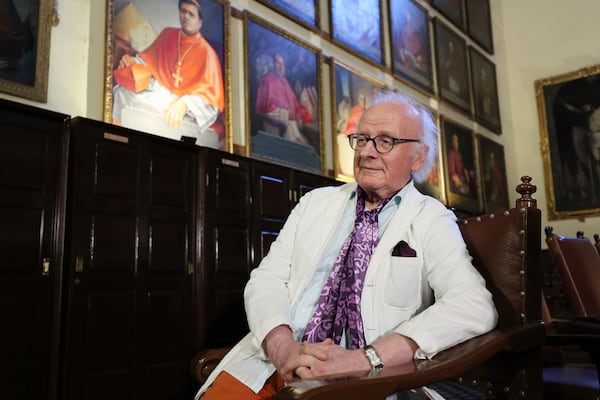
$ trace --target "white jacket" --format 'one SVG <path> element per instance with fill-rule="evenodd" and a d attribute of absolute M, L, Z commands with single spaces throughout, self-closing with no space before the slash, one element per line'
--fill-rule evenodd
<path fill-rule="evenodd" d="M 492 299 L 483 279 L 473 266 L 453 213 L 438 201 L 417 191 L 411 181 L 400 193 L 402 199 L 370 260 L 361 299 L 361 306 L 366 343 L 393 332 L 410 337 L 420 346 L 415 357 L 431 357 L 440 351 L 490 330 L 496 325 L 497 315 Z M 266 358 L 261 345 L 267 333 L 278 325 L 292 325 L 291 308 L 312 276 L 317 263 L 335 228 L 347 202 L 357 187 L 355 182 L 341 186 L 316 189 L 302 197 L 299 204 L 293 209 L 278 237 L 258 268 L 253 270 L 245 291 L 245 301 L 250 333 L 229 352 L 197 394 L 196 398 L 203 393 L 221 371 L 244 359 L 253 359 L 247 371 L 241 372 L 237 367 L 235 376 L 257 392 L 275 369 Z M 402 257 L 392 256 L 393 247 L 403 239 L 416 253 L 416 257 Z"/>

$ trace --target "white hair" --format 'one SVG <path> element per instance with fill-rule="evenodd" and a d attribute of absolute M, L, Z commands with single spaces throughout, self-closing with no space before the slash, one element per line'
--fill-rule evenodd
<path fill-rule="evenodd" d="M 438 130 L 432 113 L 425 107 L 416 102 L 411 96 L 390 90 L 382 90 L 373 96 L 371 105 L 383 103 L 395 103 L 404 104 L 410 106 L 420 119 L 421 125 L 421 134 L 420 143 L 413 143 L 413 151 L 424 151 L 427 147 L 429 150 L 423 164 L 420 168 L 412 173 L 413 179 L 417 182 L 423 182 L 428 178 L 437 161 L 438 143 Z"/>

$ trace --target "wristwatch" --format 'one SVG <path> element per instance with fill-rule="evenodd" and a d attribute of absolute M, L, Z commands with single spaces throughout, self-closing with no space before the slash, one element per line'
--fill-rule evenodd
<path fill-rule="evenodd" d="M 375 370 L 382 369 L 384 365 L 383 364 L 380 357 L 379 356 L 375 349 L 370 345 L 369 345 L 364 348 L 364 353 L 370 364 L 371 364 L 371 368 Z"/>

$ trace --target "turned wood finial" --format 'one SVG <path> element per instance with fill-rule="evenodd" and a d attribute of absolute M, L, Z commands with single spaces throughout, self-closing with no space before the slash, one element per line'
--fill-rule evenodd
<path fill-rule="evenodd" d="M 516 208 L 537 208 L 537 200 L 530 196 L 537 191 L 536 185 L 530 183 L 532 179 L 530 176 L 521 176 L 521 184 L 517 185 L 516 190 L 521 196 L 516 202 Z"/>

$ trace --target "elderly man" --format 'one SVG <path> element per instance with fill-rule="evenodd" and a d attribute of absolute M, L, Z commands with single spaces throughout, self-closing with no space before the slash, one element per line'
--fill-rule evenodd
<path fill-rule="evenodd" d="M 197 398 L 205 392 L 203 399 L 269 399 L 285 382 L 333 374 L 379 369 L 433 356 L 438 352 L 492 329 L 497 322 L 497 313 L 484 281 L 474 267 L 456 223 L 456 217 L 438 201 L 417 191 L 412 182 L 426 179 L 436 159 L 437 144 L 435 124 L 429 111 L 405 97 L 391 92 L 377 96 L 361 118 L 357 132 L 349 136 L 350 146 L 355 150 L 354 171 L 356 183 L 317 189 L 305 195 L 290 215 L 278 238 L 258 268 L 253 271 L 245 291 L 245 301 L 250 333 L 230 351 L 198 393 Z"/>
<path fill-rule="evenodd" d="M 221 65 L 217 54 L 200 32 L 202 25 L 201 5 L 198 0 L 179 0 L 179 17 L 181 28 L 165 28 L 151 45 L 137 56 L 125 55 L 119 62 L 119 68 L 127 67 L 137 63 L 147 66 L 153 78 L 148 88 L 138 93 L 119 85 L 114 87 L 113 121 L 120 125 L 123 109 L 130 106 L 136 109 L 145 110 L 162 115 L 168 127 L 174 130 L 181 128 L 186 115 L 198 125 L 197 135 L 204 133 L 216 120 L 220 111 L 224 109 L 224 92 Z M 144 129 L 137 126 L 128 125 L 129 128 Z"/>

